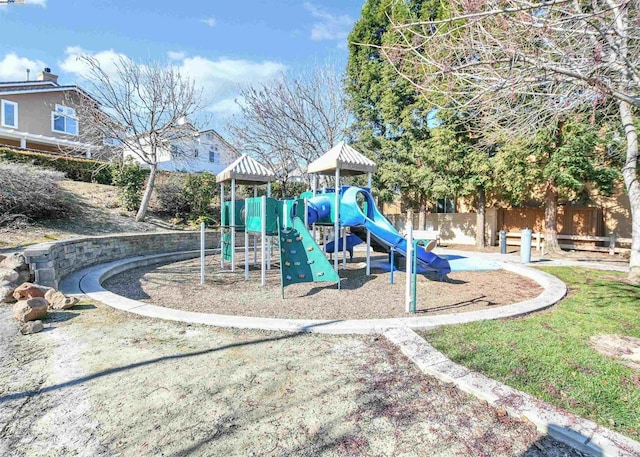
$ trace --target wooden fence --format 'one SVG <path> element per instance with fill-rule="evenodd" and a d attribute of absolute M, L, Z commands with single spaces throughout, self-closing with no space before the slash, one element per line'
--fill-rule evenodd
<path fill-rule="evenodd" d="M 629 252 L 632 238 L 619 238 L 614 234 L 607 236 L 590 236 L 574 235 L 558 234 L 559 245 L 562 249 L 607 252 L 612 255 L 624 252 Z M 531 247 L 539 251 L 544 250 L 544 234 L 540 232 L 536 232 L 532 234 Z M 507 232 L 507 246 L 521 246 L 521 232 Z M 602 243 L 602 246 L 597 245 Z"/>

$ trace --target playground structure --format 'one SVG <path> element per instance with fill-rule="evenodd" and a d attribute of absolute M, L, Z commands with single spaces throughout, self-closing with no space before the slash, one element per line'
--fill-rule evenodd
<path fill-rule="evenodd" d="M 347 250 L 353 258 L 353 246 L 366 242 L 366 275 L 370 276 L 372 240 L 378 249 L 389 253 L 391 259 L 402 257 L 406 258 L 407 278 L 412 276 L 415 285 L 415 275 L 419 265 L 422 269 L 436 272 L 441 279 L 451 271 L 448 261 L 420 247 L 400 234 L 377 208 L 371 192 L 372 175 L 377 168 L 375 163 L 344 143 L 340 143 L 308 166 L 308 171 L 313 177 L 312 190 L 301 195 L 299 199 L 277 200 L 270 197 L 270 184 L 275 178 L 272 172 L 248 156 L 242 156 L 216 177 L 221 186 L 221 269 L 228 261 L 231 265 L 231 271 L 235 271 L 236 255 L 236 233 L 244 233 L 245 279 L 249 278 L 249 236 L 253 235 L 254 264 L 257 256 L 257 238 L 260 237 L 261 265 L 261 284 L 265 286 L 265 271 L 270 268 L 272 237 L 278 237 L 282 290 L 286 285 L 303 282 L 336 282 L 340 288 L 338 252 L 342 251 L 345 270 Z M 369 187 L 341 186 L 341 177 L 367 174 Z M 317 243 L 317 227 L 333 230 L 331 242 L 323 236 L 324 252 L 333 254 L 333 268 Z M 238 184 L 252 185 L 254 197 L 236 201 L 236 188 Z M 318 175 L 335 176 L 335 188 L 317 189 Z M 225 201 L 225 183 L 231 183 L 231 201 Z M 267 184 L 266 196 L 257 197 L 257 187 Z M 411 300 L 407 286 L 407 304 Z M 413 301 L 415 304 L 415 287 L 413 287 Z"/>

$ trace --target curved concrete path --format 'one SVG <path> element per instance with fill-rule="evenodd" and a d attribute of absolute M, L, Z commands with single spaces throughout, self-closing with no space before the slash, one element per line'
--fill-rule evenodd
<path fill-rule="evenodd" d="M 115 308 L 145 316 L 170 320 L 224 327 L 295 332 L 342 333 L 372 333 L 394 328 L 426 329 L 444 325 L 453 325 L 482 320 L 497 319 L 522 315 L 552 306 L 565 296 L 567 289 L 565 284 L 555 277 L 540 271 L 512 263 L 499 262 L 504 269 L 530 278 L 542 286 L 544 290 L 539 296 L 533 299 L 489 310 L 422 317 L 351 320 L 312 320 L 265 318 L 189 312 L 162 307 L 126 298 L 104 289 L 100 283 L 114 275 L 130 269 L 154 264 L 172 262 L 197 257 L 200 253 L 193 251 L 189 252 L 130 258 L 90 267 L 74 273 L 63 280 L 59 288 L 66 294 L 81 293 Z"/>

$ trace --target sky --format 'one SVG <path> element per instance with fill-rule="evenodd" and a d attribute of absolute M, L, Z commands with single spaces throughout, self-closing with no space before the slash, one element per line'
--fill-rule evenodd
<path fill-rule="evenodd" d="M 151 0 L 25 0 L 25 5 L 0 5 L 0 29 L 3 33 L 0 43 L 0 81 L 18 81 L 26 79 L 26 69 L 30 69 L 31 80 L 46 66 L 58 75 L 60 84 L 82 84 L 82 67 L 77 60 L 77 54 L 89 54 L 106 64 L 121 54 L 137 61 L 171 62 L 202 87 L 211 116 L 210 127 L 220 129 L 226 124 L 226 119 L 238 109 L 235 101 L 240 86 L 251 84 L 268 84 L 284 72 L 296 74 L 317 65 L 333 65 L 340 71 L 344 70 L 348 56 L 347 36 L 360 13 L 365 0 L 326 0 L 304 1 L 282 0 L 187 1 Z"/>

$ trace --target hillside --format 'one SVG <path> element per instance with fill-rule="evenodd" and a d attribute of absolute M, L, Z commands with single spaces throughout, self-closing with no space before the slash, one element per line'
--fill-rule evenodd
<path fill-rule="evenodd" d="M 113 233 L 145 232 L 176 229 L 167 220 L 150 215 L 145 222 L 135 222 L 133 213 L 124 211 L 118 204 L 116 187 L 98 184 L 64 180 L 59 183 L 68 197 L 74 203 L 75 215 L 68 219 L 35 221 L 27 224 L 18 224 L 17 226 L 0 228 L 0 252 L 6 252 L 22 248 L 28 245 L 54 240 L 67 239 L 82 236 L 101 235 Z"/>

